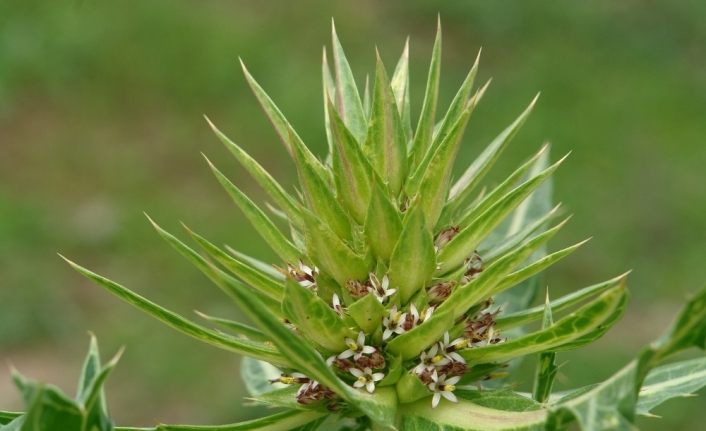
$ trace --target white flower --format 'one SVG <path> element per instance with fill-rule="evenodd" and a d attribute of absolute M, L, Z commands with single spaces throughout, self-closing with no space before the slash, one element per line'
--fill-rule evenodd
<path fill-rule="evenodd" d="M 466 338 L 462 337 L 457 338 L 451 342 L 449 341 L 450 337 L 448 332 L 445 332 L 443 339 L 444 340 L 439 342 L 439 348 L 443 355 L 452 360 L 456 362 L 465 363 L 464 359 L 457 351 L 464 348 L 468 347 L 470 341 Z"/>
<path fill-rule="evenodd" d="M 437 407 L 442 396 L 452 402 L 459 402 L 456 396 L 453 392 L 456 388 L 456 384 L 460 380 L 460 376 L 448 378 L 444 375 L 439 376 L 435 369 L 431 376 L 433 381 L 428 384 L 428 388 L 434 392 L 432 399 L 432 406 L 433 408 Z"/>
<path fill-rule="evenodd" d="M 393 288 L 389 288 L 389 279 L 387 275 L 384 276 L 381 281 L 377 277 L 374 273 L 370 273 L 369 276 L 372 287 L 369 287 L 369 291 L 374 294 L 381 303 L 385 301 L 389 297 L 393 295 L 397 290 Z"/>
<path fill-rule="evenodd" d="M 365 345 L 365 335 L 362 331 L 358 333 L 357 341 L 350 338 L 346 338 L 345 342 L 348 348 L 348 349 L 339 354 L 338 357 L 340 359 L 345 359 L 353 356 L 356 361 L 364 354 L 370 354 L 375 352 L 376 348 L 372 346 Z"/>
<path fill-rule="evenodd" d="M 421 353 L 420 358 L 420 362 L 414 369 L 415 374 L 421 374 L 425 371 L 432 371 L 436 372 L 436 368 L 446 365 L 450 362 L 450 359 L 439 353 L 439 344 L 435 344 L 427 351 Z"/>
<path fill-rule="evenodd" d="M 431 316 L 435 308 L 434 306 L 427 307 L 423 310 L 421 315 L 415 305 L 411 304 L 409 313 L 412 317 L 412 326 L 418 325 L 428 320 Z"/>
<path fill-rule="evenodd" d="M 366 367 L 362 370 L 356 368 L 352 368 L 348 371 L 358 379 L 354 383 L 354 387 L 359 388 L 365 387 L 369 393 L 373 393 L 375 389 L 375 383 L 383 379 L 385 374 L 381 373 L 373 373 L 371 369 Z"/>
<path fill-rule="evenodd" d="M 401 313 L 397 310 L 397 306 L 393 306 L 390 310 L 389 315 L 383 318 L 383 325 L 384 329 L 382 339 L 385 340 L 389 339 L 393 334 L 401 334 L 405 332 L 404 325 L 406 319 L 407 313 Z"/>
<path fill-rule="evenodd" d="M 334 293 L 332 296 L 332 307 L 339 315 L 343 315 L 343 310 L 341 304 L 340 299 L 337 294 Z"/>

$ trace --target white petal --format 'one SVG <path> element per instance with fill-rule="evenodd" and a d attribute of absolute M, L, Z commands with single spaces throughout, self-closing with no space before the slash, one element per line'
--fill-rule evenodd
<path fill-rule="evenodd" d="M 366 383 L 365 382 L 360 380 L 356 380 L 354 383 L 354 387 L 359 388 L 364 387 Z"/>
<path fill-rule="evenodd" d="M 439 377 L 437 372 L 438 371 L 434 370 L 431 376 L 431 377 L 434 382 L 438 382 L 439 381 Z"/>
<path fill-rule="evenodd" d="M 454 402 L 458 402 L 456 395 L 449 391 L 442 391 L 441 394 L 443 397 L 450 401 Z"/>
<path fill-rule="evenodd" d="M 360 377 L 364 375 L 363 371 L 359 369 L 355 368 L 350 368 L 349 371 L 352 375 L 356 377 Z"/>
<path fill-rule="evenodd" d="M 450 358 L 457 362 L 464 363 L 465 365 L 465 360 L 459 353 L 455 352 L 451 352 L 447 354 Z"/>
<path fill-rule="evenodd" d="M 382 280 L 382 284 L 381 285 L 383 289 L 383 290 L 387 290 L 387 289 L 389 286 L 389 277 L 386 275 L 385 275 Z"/>
<path fill-rule="evenodd" d="M 365 341 L 365 336 L 364 332 L 360 331 L 357 338 L 357 344 L 360 345 L 364 345 Z"/>
<path fill-rule="evenodd" d="M 438 406 L 440 399 L 440 394 L 439 392 L 435 392 L 432 399 L 432 408 L 434 408 Z"/>
<path fill-rule="evenodd" d="M 438 352 L 438 345 L 436 344 L 435 343 L 429 351 L 428 354 L 429 357 L 435 357 Z"/>
<path fill-rule="evenodd" d="M 461 377 L 462 376 L 456 376 L 450 378 L 445 381 L 446 384 L 454 385 L 460 381 Z"/>
<path fill-rule="evenodd" d="M 372 346 L 363 346 L 362 351 L 363 354 L 371 354 L 375 352 L 376 350 L 376 348 Z"/>
<path fill-rule="evenodd" d="M 444 333 L 443 339 L 444 345 L 449 345 L 449 335 L 448 331 Z"/>
<path fill-rule="evenodd" d="M 338 357 L 340 359 L 345 359 L 350 357 L 354 355 L 355 353 L 353 350 L 349 349 L 339 354 Z"/>
<path fill-rule="evenodd" d="M 419 318 L 419 314 L 417 309 L 415 305 L 413 303 L 410 307 L 410 312 L 414 318 L 414 320 L 417 320 Z"/>
<path fill-rule="evenodd" d="M 393 331 L 388 328 L 386 328 L 383 333 L 382 339 L 385 340 L 386 340 L 392 336 Z M 396 330 L 393 332 L 397 332 Z"/>
<path fill-rule="evenodd" d="M 369 393 L 373 393 L 375 389 L 375 383 L 372 381 L 370 381 L 366 384 L 366 388 Z"/>
<path fill-rule="evenodd" d="M 332 355 L 326 359 L 326 364 L 330 366 L 331 366 L 336 358 L 336 355 Z"/>
<path fill-rule="evenodd" d="M 384 377 L 384 373 L 375 373 L 373 374 L 372 375 L 372 380 L 376 382 L 382 380 Z"/>

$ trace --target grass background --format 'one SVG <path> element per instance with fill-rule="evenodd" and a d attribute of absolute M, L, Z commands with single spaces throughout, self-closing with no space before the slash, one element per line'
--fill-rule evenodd
<path fill-rule="evenodd" d="M 209 283 L 160 241 L 143 218 L 143 210 L 175 232 L 180 219 L 206 236 L 264 259 L 272 257 L 209 173 L 198 152 L 207 153 L 249 192 L 261 198 L 259 190 L 225 153 L 200 116 L 205 113 L 285 183 L 293 179 L 293 167 L 246 86 L 236 60 L 239 55 L 316 152 L 324 151 L 320 74 L 321 45 L 328 42 L 330 20 L 333 16 L 359 82 L 372 67 L 376 42 L 390 71 L 408 34 L 411 38 L 412 108 L 420 106 L 437 13 L 443 20 L 442 104 L 447 104 L 482 45 L 481 79 L 495 78 L 472 122 L 462 150 L 459 170 L 541 90 L 540 104 L 495 171 L 496 180 L 546 140 L 553 142 L 555 157 L 573 149 L 572 157 L 556 175 L 556 198 L 576 214 L 555 246 L 594 235 L 593 243 L 552 270 L 546 280 L 555 295 L 634 269 L 630 279 L 632 299 L 625 319 L 600 342 L 577 353 L 565 354 L 559 389 L 591 383 L 610 375 L 664 328 L 685 296 L 705 284 L 706 215 L 706 24 L 706 2 L 685 0 L 505 1 L 299 1 L 295 2 L 154 0 L 121 2 L 5 0 L 0 3 L 0 363 L 0 406 L 19 406 L 5 363 L 11 362 L 26 374 L 54 382 L 71 391 L 90 330 L 97 334 L 106 354 L 125 344 L 128 349 L 107 388 L 113 412 L 119 424 L 148 425 L 157 422 L 224 423 L 255 416 L 261 412 L 243 405 L 237 358 L 173 332 L 83 280 L 56 257 L 57 251 L 182 313 L 196 309 L 235 317 L 239 314 Z M 641 430 L 694 430 L 704 421 L 704 398 L 669 403 L 657 410 L 665 419 L 640 421 Z"/>

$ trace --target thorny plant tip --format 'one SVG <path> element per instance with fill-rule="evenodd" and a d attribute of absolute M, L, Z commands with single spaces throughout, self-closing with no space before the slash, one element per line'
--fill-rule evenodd
<path fill-rule="evenodd" d="M 558 206 L 551 202 L 551 176 L 567 156 L 551 164 L 549 144 L 544 144 L 502 182 L 482 188 L 484 178 L 532 112 L 537 97 L 504 129 L 454 181 L 452 171 L 468 125 L 489 84 L 474 90 L 480 54 L 445 112 L 438 98 L 442 43 L 440 27 L 434 43 L 421 110 L 415 123 L 411 122 L 408 42 L 391 76 L 377 54 L 374 72 L 361 94 L 334 28 L 332 32 L 332 56 L 322 56 L 324 119 L 329 154 L 323 161 L 316 157 L 240 60 L 246 80 L 296 167 L 299 185 L 290 191 L 206 118 L 215 135 L 268 195 L 267 209 L 252 200 L 206 157 L 208 166 L 240 210 L 277 255 L 277 262 L 265 263 L 228 247 L 223 248 L 185 227 L 197 250 L 151 221 L 160 235 L 238 305 L 254 326 L 200 313 L 206 324 L 198 324 L 68 260 L 74 268 L 109 291 L 174 328 L 207 343 L 249 357 L 246 381 L 261 386 L 251 399 L 283 410 L 267 418 L 226 427 L 159 426 L 154 430 L 237 429 L 279 430 L 394 429 L 407 430 L 564 429 L 572 420 L 585 430 L 632 429 L 636 414 L 648 414 L 652 407 L 677 394 L 670 380 L 692 374 L 690 392 L 706 384 L 706 361 L 670 364 L 671 373 L 651 369 L 672 353 L 693 345 L 703 347 L 706 300 L 704 292 L 692 299 L 674 327 L 636 359 L 602 384 L 550 397 L 558 353 L 580 347 L 601 337 L 622 315 L 627 301 L 626 274 L 533 307 L 542 272 L 576 250 L 584 241 L 550 252 L 546 244 L 564 225 Z M 61 430 L 110 430 L 112 426 L 103 403 L 88 403 L 91 397 L 64 401 L 75 408 L 81 427 Z M 511 392 L 516 363 L 528 354 L 539 358 L 533 395 Z M 29 415 L 3 415 L 0 430 L 45 430 L 29 423 Z M 96 348 L 92 348 L 89 390 L 95 391 L 102 383 Z M 38 388 L 23 381 L 19 385 L 25 394 Z"/>

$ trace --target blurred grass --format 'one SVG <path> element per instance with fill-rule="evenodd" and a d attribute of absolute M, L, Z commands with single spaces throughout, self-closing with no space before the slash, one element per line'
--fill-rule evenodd
<path fill-rule="evenodd" d="M 198 153 L 204 151 L 256 197 L 260 193 L 209 133 L 201 117 L 204 112 L 282 180 L 293 178 L 293 168 L 246 87 L 236 59 L 240 56 L 305 138 L 320 153 L 324 147 L 320 85 L 320 46 L 328 41 L 329 19 L 333 16 L 359 81 L 372 67 L 376 42 L 390 70 L 407 35 L 411 35 L 413 103 L 419 107 L 437 11 L 444 24 L 443 100 L 447 103 L 482 45 L 481 77 L 495 79 L 471 124 L 461 160 L 466 163 L 527 104 L 536 91 L 543 90 L 539 106 L 495 172 L 506 172 L 545 140 L 553 141 L 555 157 L 573 149 L 571 159 L 556 177 L 556 194 L 576 215 L 559 243 L 596 235 L 591 245 L 552 271 L 547 280 L 556 295 L 631 269 L 632 302 L 625 320 L 598 345 L 567 355 L 561 388 L 593 382 L 611 373 L 665 327 L 682 298 L 705 281 L 706 192 L 703 168 L 706 164 L 706 2 L 679 0 L 668 2 L 627 0 L 583 2 L 390 1 L 208 2 L 126 0 L 122 2 L 6 0 L 0 5 L 0 359 L 12 360 L 20 370 L 67 384 L 75 373 L 87 341 L 86 328 L 97 333 L 107 354 L 124 344 L 129 348 L 108 389 L 117 421 L 137 425 L 158 421 L 225 422 L 258 414 L 242 407 L 242 389 L 235 358 L 174 333 L 79 278 L 55 257 L 56 250 L 185 314 L 195 308 L 238 316 L 228 303 L 153 234 L 140 213 L 144 210 L 175 232 L 180 219 L 207 236 L 265 259 L 272 257 L 206 170 Z M 641 429 L 698 429 L 706 403 L 703 398 L 670 403 L 659 411 L 666 419 L 640 422 Z M 0 373 L 0 406 L 16 403 L 6 372 Z"/>

